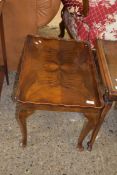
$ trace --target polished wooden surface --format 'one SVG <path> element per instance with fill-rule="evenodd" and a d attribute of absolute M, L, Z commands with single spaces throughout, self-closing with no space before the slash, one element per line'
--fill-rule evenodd
<path fill-rule="evenodd" d="M 21 142 L 24 147 L 27 143 L 27 117 L 31 115 L 36 110 L 64 111 L 73 112 L 82 112 L 87 119 L 87 121 L 84 125 L 79 137 L 77 146 L 81 152 L 84 148 L 82 143 L 90 131 L 92 131 L 91 137 L 88 143 L 88 150 L 91 150 L 96 137 L 101 126 L 107 113 L 111 107 L 112 103 L 104 103 L 97 79 L 97 74 L 91 51 L 87 43 L 72 41 L 74 40 L 59 40 L 52 38 L 43 38 L 36 36 L 28 36 L 25 44 L 23 52 L 19 69 L 19 79 L 17 85 L 16 97 L 17 103 L 17 113 L 16 117 L 20 127 L 22 134 L 22 140 Z"/>
<path fill-rule="evenodd" d="M 105 88 L 106 88 L 109 94 L 109 98 L 112 100 L 117 100 L 117 41 L 98 40 L 97 43 L 97 50 L 99 63 L 103 80 L 105 84 Z"/>
<path fill-rule="evenodd" d="M 86 16 L 87 16 L 89 9 L 89 0 L 83 0 L 83 15 Z"/>
<path fill-rule="evenodd" d="M 87 44 L 79 42 L 72 41 L 68 41 L 52 39 L 46 39 L 33 37 L 29 37 L 27 43 L 23 56 L 21 73 L 19 81 L 19 86 L 18 99 L 19 101 L 39 104 L 64 105 L 91 107 L 101 107 L 101 102 L 100 95 L 98 91 L 98 86 L 96 80 L 95 73 L 92 56 L 89 48 Z"/>

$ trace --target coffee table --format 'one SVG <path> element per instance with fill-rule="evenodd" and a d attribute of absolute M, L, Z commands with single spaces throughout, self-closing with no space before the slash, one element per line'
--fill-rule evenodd
<path fill-rule="evenodd" d="M 7 61 L 6 50 L 5 41 L 4 30 L 3 19 L 2 12 L 5 1 L 6 0 L 1 0 L 0 3 L 0 29 L 1 43 L 2 49 L 3 61 L 3 65 L 0 65 L 0 94 L 1 96 L 1 92 L 4 78 L 4 73 L 5 73 L 7 84 L 9 84 L 8 72 Z"/>
<path fill-rule="evenodd" d="M 84 125 L 78 140 L 78 147 L 82 152 L 83 148 L 83 141 L 90 131 L 92 131 L 91 139 L 88 143 L 88 150 L 91 150 L 96 137 L 105 117 L 107 113 L 111 107 L 112 103 L 110 101 L 109 103 L 103 100 L 103 94 L 101 93 L 100 86 L 98 80 L 96 68 L 91 50 L 88 44 L 83 42 L 77 42 L 73 40 L 66 40 L 50 38 L 44 38 L 36 36 L 29 35 L 26 40 L 23 52 L 19 69 L 19 76 L 17 84 L 16 98 L 17 104 L 17 120 L 20 126 L 22 134 L 22 146 L 26 146 L 27 142 L 27 126 L 26 121 L 27 117 L 31 114 L 36 110 L 64 111 L 73 112 L 82 112 L 87 119 L 87 121 Z"/>

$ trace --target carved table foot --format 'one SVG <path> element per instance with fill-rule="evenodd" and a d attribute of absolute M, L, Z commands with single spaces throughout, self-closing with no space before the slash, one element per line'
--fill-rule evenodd
<path fill-rule="evenodd" d="M 88 142 L 87 145 L 87 150 L 90 151 L 92 150 L 92 146 L 90 142 Z"/>
<path fill-rule="evenodd" d="M 78 143 L 77 145 L 77 149 L 78 148 L 80 152 L 84 151 L 84 147 L 83 147 L 82 143 Z"/>

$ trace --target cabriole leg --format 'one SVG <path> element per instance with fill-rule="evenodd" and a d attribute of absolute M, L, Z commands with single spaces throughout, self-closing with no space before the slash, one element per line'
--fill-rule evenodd
<path fill-rule="evenodd" d="M 104 120 L 104 119 L 109 111 L 112 105 L 112 103 L 108 104 L 106 104 L 102 111 L 101 115 L 95 128 L 93 131 L 90 141 L 88 143 L 88 150 L 91 151 L 92 149 L 92 147 L 96 137 L 97 137 L 99 131 Z"/>
<path fill-rule="evenodd" d="M 23 109 L 19 109 L 19 110 L 16 117 L 18 124 L 19 124 L 22 136 L 22 138 L 21 143 L 24 148 L 27 144 L 27 125 L 26 121 L 27 117 L 33 113 L 33 111 L 29 110 L 25 109 L 27 110 Z"/>
<path fill-rule="evenodd" d="M 86 122 L 85 121 L 83 128 L 79 137 L 77 146 L 81 152 L 82 150 L 83 152 L 84 148 L 83 145 L 82 145 L 85 138 L 88 134 L 88 133 L 94 129 L 97 122 L 98 117 L 99 119 L 99 114 L 97 113 L 85 113 L 85 117 L 89 120 Z"/>

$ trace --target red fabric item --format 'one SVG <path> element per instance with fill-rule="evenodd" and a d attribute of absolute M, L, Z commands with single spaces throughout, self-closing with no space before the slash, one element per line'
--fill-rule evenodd
<path fill-rule="evenodd" d="M 86 17 L 83 17 L 81 11 L 82 13 L 82 0 L 62 0 L 63 3 L 70 13 L 72 13 L 72 15 L 74 19 L 74 25 L 75 26 L 71 26 L 76 33 L 74 34 L 78 35 L 76 37 L 78 40 L 89 41 L 93 47 L 95 46 L 95 42 L 96 38 L 106 39 L 110 39 L 114 40 L 117 39 L 117 0 L 89 0 L 89 11 Z M 70 22 L 69 20 L 69 24 L 70 26 Z M 72 24 L 73 25 L 73 21 Z"/>

